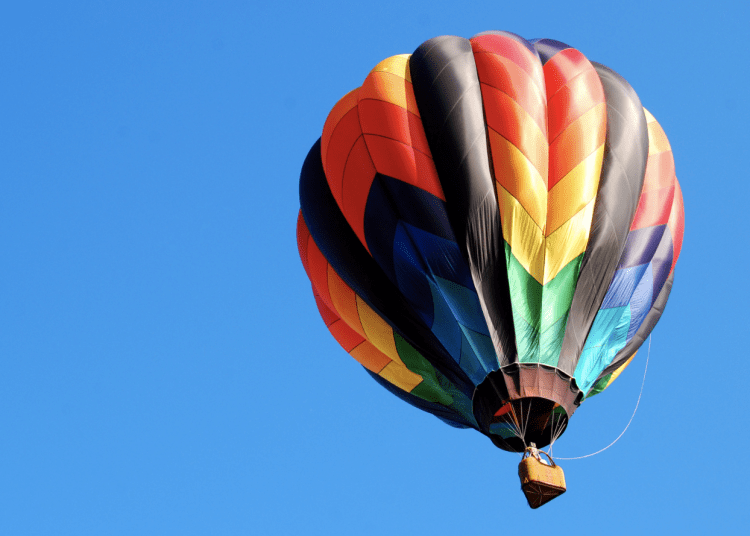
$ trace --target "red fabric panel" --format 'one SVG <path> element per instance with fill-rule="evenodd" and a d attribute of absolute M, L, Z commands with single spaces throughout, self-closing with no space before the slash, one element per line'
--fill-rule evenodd
<path fill-rule="evenodd" d="M 309 278 L 310 277 L 309 272 L 307 259 L 308 241 L 310 234 L 300 210 L 298 215 L 297 230 L 297 237 L 298 249 L 303 266 Z"/>
<path fill-rule="evenodd" d="M 368 249 L 364 228 L 364 216 L 367 199 L 376 171 L 366 146 L 364 137 L 360 137 L 355 144 L 349 156 L 344 173 L 342 197 L 342 212 L 362 244 Z"/>
<path fill-rule="evenodd" d="M 643 190 L 668 187 L 673 186 L 675 179 L 675 168 L 673 154 L 671 150 L 653 154 L 648 157 L 644 180 Z"/>
<path fill-rule="evenodd" d="M 405 109 L 397 105 L 383 101 L 371 99 L 359 100 L 359 109 L 360 121 L 363 133 L 378 135 L 399 141 L 429 155 L 430 151 L 420 118 L 410 113 Z"/>
<path fill-rule="evenodd" d="M 314 292 L 314 295 L 319 312 L 326 325 L 330 328 L 331 324 L 337 321 L 340 321 L 340 317 L 333 311 L 327 307 L 317 292 Z"/>
<path fill-rule="evenodd" d="M 662 225 L 668 222 L 672 208 L 675 189 L 674 185 L 664 188 L 650 189 L 642 192 L 636 212 L 630 230 L 639 229 L 656 225 Z"/>
<path fill-rule="evenodd" d="M 532 53 L 527 47 L 509 37 L 496 35 L 483 35 L 471 39 L 472 48 L 476 59 L 478 54 L 484 52 L 498 55 L 510 59 L 529 75 L 533 81 L 541 82 L 544 78 L 541 63 L 537 55 Z"/>
<path fill-rule="evenodd" d="M 328 147 L 325 170 L 325 174 L 330 188 L 333 195 L 340 207 L 342 206 L 342 191 L 344 170 L 349 153 L 356 142 L 361 136 L 361 131 L 357 108 L 355 107 L 346 114 L 336 126 L 332 132 L 330 141 Z"/>
<path fill-rule="evenodd" d="M 604 143 L 606 132 L 606 119 L 605 106 L 600 104 L 600 112 L 592 112 L 598 116 L 588 124 L 581 121 L 572 124 L 550 144 L 549 157 L 549 171 L 548 190 L 550 190 L 577 165 Z"/>
<path fill-rule="evenodd" d="M 481 83 L 501 91 L 517 102 L 519 106 L 529 114 L 542 132 L 546 132 L 546 95 L 528 74 L 507 59 L 493 54 L 481 53 L 475 55 L 478 76 Z"/>
<path fill-rule="evenodd" d="M 561 51 L 551 57 L 543 67 L 546 91 L 548 101 L 563 87 L 570 81 L 578 75 L 587 70 L 594 70 L 590 63 L 582 53 L 575 49 L 569 48 Z"/>
<path fill-rule="evenodd" d="M 328 308 L 334 311 L 336 310 L 331 299 L 328 284 L 328 262 L 318 248 L 311 238 L 308 242 L 308 263 L 310 280 L 313 286 L 314 290 L 320 297 Z"/>
<path fill-rule="evenodd" d="M 557 92 L 548 102 L 548 125 L 549 139 L 553 141 L 576 119 L 598 104 L 605 101 L 604 91 L 600 80 L 595 70 L 592 68 L 582 72 L 562 87 Z"/>
<path fill-rule="evenodd" d="M 416 151 L 411 147 L 388 138 L 367 134 L 364 138 L 376 169 L 380 173 L 418 187 L 440 198 L 445 200 L 432 159 L 423 153 Z"/>
<path fill-rule="evenodd" d="M 682 246 L 684 234 L 684 206 L 683 197 L 679 183 L 675 178 L 675 191 L 672 211 L 667 225 L 672 234 L 673 242 L 673 262 L 670 272 L 673 271 L 680 254 Z"/>
<path fill-rule="evenodd" d="M 356 347 L 365 342 L 364 338 L 349 327 L 343 320 L 340 319 L 328 326 L 331 333 L 339 344 L 348 352 L 350 352 Z"/>

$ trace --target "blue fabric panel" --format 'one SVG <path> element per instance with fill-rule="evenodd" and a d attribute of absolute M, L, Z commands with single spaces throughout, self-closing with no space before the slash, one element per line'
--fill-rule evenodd
<path fill-rule="evenodd" d="M 653 276 L 653 271 L 650 263 L 645 272 L 643 277 L 636 288 L 629 302 L 631 311 L 631 322 L 627 337 L 627 342 L 629 342 L 635 334 L 652 306 Z"/>
<path fill-rule="evenodd" d="M 430 282 L 430 287 L 432 298 L 434 314 L 433 324 L 430 326 L 431 330 L 449 353 L 458 364 L 461 360 L 462 338 L 462 332 L 450 309 L 443 299 L 442 294 L 435 284 Z"/>
<path fill-rule="evenodd" d="M 499 368 L 493 343 L 489 335 L 476 332 L 462 325 L 461 326 L 463 338 L 462 354 L 460 366 L 473 381 L 476 381 L 477 385 L 482 382 L 488 373 Z"/>
<path fill-rule="evenodd" d="M 449 304 L 454 316 L 459 323 L 476 332 L 489 336 L 489 332 L 477 294 L 474 290 L 434 275 L 433 281 L 437 284 L 441 291 L 445 300 Z"/>
<path fill-rule="evenodd" d="M 470 291 L 473 300 L 478 300 L 469 268 L 464 259 L 456 242 L 447 240 L 415 227 L 402 221 L 399 226 L 400 230 L 407 234 L 415 249 L 420 252 L 422 258 L 426 261 L 429 271 L 433 275 L 433 279 L 440 278 L 450 281 Z M 394 243 L 394 255 L 398 254 L 397 249 L 403 247 L 403 243 Z"/>
<path fill-rule="evenodd" d="M 409 302 L 426 327 L 430 328 L 434 321 L 434 302 L 431 288 L 425 273 L 427 269 L 424 265 L 418 253 L 414 250 L 411 242 L 403 231 L 394 233 L 394 249 L 399 254 L 393 259 L 395 276 L 395 284 L 399 290 Z"/>
<path fill-rule="evenodd" d="M 476 348 L 475 341 L 471 341 L 467 336 L 467 332 L 472 333 L 471 331 L 461 327 L 462 344 L 461 353 L 461 358 L 459 364 L 461 368 L 473 382 L 478 386 L 492 369 L 485 366 L 484 361 L 481 357 L 481 348 Z M 483 337 L 481 334 L 475 334 L 479 337 Z M 494 369 L 498 368 L 496 363 Z M 494 355 L 494 349 L 493 351 L 491 355 Z"/>
<path fill-rule="evenodd" d="M 542 61 L 544 65 L 553 56 L 564 49 L 573 48 L 568 45 L 559 41 L 548 39 L 535 39 L 531 40 Z"/>
<path fill-rule="evenodd" d="M 659 294 L 669 274 L 673 260 L 674 251 L 671 234 L 668 229 L 664 234 L 660 244 L 656 252 L 652 261 L 653 273 L 653 294 L 652 305 L 656 298 Z"/>
<path fill-rule="evenodd" d="M 592 332 L 589 336 L 576 368 L 575 377 L 578 386 L 584 393 L 588 393 L 600 374 L 612 361 L 618 352 L 625 346 L 631 318 L 629 306 L 599 310 L 592 327 Z"/>
<path fill-rule="evenodd" d="M 606 294 L 600 309 L 605 309 L 624 306 L 628 303 L 638 283 L 649 265 L 645 264 L 643 265 L 630 267 L 617 270 Z"/>
<path fill-rule="evenodd" d="M 667 225 L 659 225 L 630 231 L 627 238 L 626 245 L 620 260 L 619 268 L 631 267 L 646 264 L 651 261 L 657 249 Z"/>

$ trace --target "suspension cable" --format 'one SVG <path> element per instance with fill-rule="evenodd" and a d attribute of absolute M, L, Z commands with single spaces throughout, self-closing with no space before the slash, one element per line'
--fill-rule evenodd
<path fill-rule="evenodd" d="M 648 351 L 641 388 L 635 408 L 627 425 L 617 438 L 605 447 L 593 453 L 578 457 L 555 457 L 559 460 L 574 460 L 586 458 L 596 455 L 606 450 L 615 444 L 624 434 L 632 422 L 640 403 L 645 383 L 646 375 L 648 368 L 651 346 L 651 336 L 650 334 L 649 339 Z M 550 449 L 551 451 L 551 444 Z"/>

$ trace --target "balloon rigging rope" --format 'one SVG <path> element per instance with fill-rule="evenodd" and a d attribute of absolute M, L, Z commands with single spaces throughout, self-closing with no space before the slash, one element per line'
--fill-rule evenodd
<path fill-rule="evenodd" d="M 648 351 L 640 393 L 634 410 L 629 421 L 624 429 L 614 441 L 605 447 L 593 453 L 578 457 L 557 457 L 558 460 L 573 460 L 587 458 L 598 454 L 606 450 L 615 444 L 625 433 L 632 422 L 640 403 L 645 383 L 646 375 L 648 368 L 651 346 L 651 336 L 649 336 L 649 342 Z M 551 450 L 551 444 L 550 446 L 550 452 Z"/>

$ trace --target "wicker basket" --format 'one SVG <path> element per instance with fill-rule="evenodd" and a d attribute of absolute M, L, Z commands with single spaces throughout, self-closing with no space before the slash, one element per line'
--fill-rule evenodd
<path fill-rule="evenodd" d="M 549 466 L 531 454 L 528 449 L 519 465 L 519 474 L 522 489 L 531 508 L 535 509 L 564 493 L 566 489 L 564 474 L 562 468 L 554 463 L 550 457 L 543 451 L 537 451 L 549 459 Z"/>

